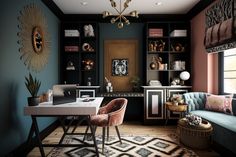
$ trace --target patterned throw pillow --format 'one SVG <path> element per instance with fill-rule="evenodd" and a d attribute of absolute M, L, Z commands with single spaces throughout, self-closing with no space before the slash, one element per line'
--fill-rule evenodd
<path fill-rule="evenodd" d="M 207 101 L 206 99 L 205 109 L 218 112 L 222 112 L 224 113 L 233 115 L 232 108 L 232 95 L 207 95 Z"/>

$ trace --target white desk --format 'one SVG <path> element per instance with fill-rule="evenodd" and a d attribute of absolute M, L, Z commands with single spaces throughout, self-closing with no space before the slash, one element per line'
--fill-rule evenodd
<path fill-rule="evenodd" d="M 96 151 L 96 155 L 99 156 L 98 150 L 96 142 L 94 129 L 91 127 L 90 122 L 90 115 L 98 114 L 97 113 L 99 108 L 103 100 L 103 97 L 90 98 L 95 100 L 87 102 L 84 102 L 82 98 L 77 98 L 76 102 L 57 105 L 53 105 L 52 102 L 47 102 L 41 103 L 37 106 L 28 106 L 24 107 L 24 114 L 28 116 L 31 116 L 32 120 L 32 123 L 30 131 L 28 138 L 28 143 L 32 138 L 34 132 L 38 141 L 40 151 L 42 156 L 44 157 L 45 155 L 43 148 L 43 145 L 39 135 L 39 131 L 36 117 L 49 117 L 53 116 L 57 117 L 64 116 L 79 116 L 83 115 L 88 117 L 86 119 L 87 121 L 91 131 L 94 143 L 94 146 Z M 59 146 L 60 146 L 66 134 L 68 134 L 69 127 L 70 125 L 66 128 L 63 126 L 64 133 L 58 145 Z"/>
<path fill-rule="evenodd" d="M 57 116 L 62 115 L 71 116 L 76 115 L 74 116 L 81 115 L 90 115 L 97 114 L 99 108 L 103 100 L 103 97 L 96 97 L 95 100 L 87 102 L 83 102 L 84 99 L 80 98 L 77 98 L 76 102 L 70 103 L 61 104 L 57 105 L 53 105 L 52 102 L 47 102 L 41 103 L 37 106 L 28 106 L 24 107 L 24 114 L 27 115 L 34 115 L 41 116 L 45 115 L 52 116 L 56 115 Z"/>

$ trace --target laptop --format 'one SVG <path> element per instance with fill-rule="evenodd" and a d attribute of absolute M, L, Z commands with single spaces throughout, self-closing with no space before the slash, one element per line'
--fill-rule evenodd
<path fill-rule="evenodd" d="M 64 84 L 62 85 L 54 85 L 53 88 L 53 105 L 57 105 L 67 103 L 76 102 L 76 85 L 74 84 Z"/>

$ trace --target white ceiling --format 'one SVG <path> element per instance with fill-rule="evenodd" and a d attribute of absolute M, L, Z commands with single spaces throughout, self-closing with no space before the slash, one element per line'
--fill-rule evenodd
<path fill-rule="evenodd" d="M 125 13 L 129 13 L 131 11 L 136 10 L 141 14 L 185 14 L 190 10 L 191 10 L 193 6 L 197 4 L 200 0 L 133 0 L 129 3 L 129 7 L 126 9 Z M 110 0 L 53 0 L 56 5 L 61 9 L 64 14 L 102 14 L 103 11 L 108 11 L 115 14 L 115 10 L 111 7 L 110 2 Z M 116 0 L 115 1 L 117 4 L 118 7 L 120 3 L 120 0 Z M 162 3 L 162 5 L 157 5 L 158 1 Z M 87 2 L 87 5 L 82 5 L 83 2 Z M 122 6 L 125 0 L 121 0 L 122 4 Z"/>

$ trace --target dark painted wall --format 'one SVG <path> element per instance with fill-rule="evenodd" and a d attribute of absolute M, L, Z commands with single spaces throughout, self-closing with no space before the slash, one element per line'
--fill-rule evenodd
<path fill-rule="evenodd" d="M 59 24 L 59 20 L 41 1 L 37 0 L 5 0 L 1 1 L 0 10 L 1 10 L 0 19 L 0 96 L 1 94 L 0 103 L 0 156 L 3 156 L 14 149 L 25 141 L 27 137 L 30 128 L 31 120 L 29 116 L 24 116 L 23 109 L 27 102 L 27 98 L 29 94 L 24 84 L 24 76 L 28 75 L 29 71 L 24 64 L 22 60 L 20 60 L 20 54 L 18 50 L 20 46 L 17 43 L 18 39 L 17 33 L 19 30 L 17 26 L 19 24 L 17 18 L 20 14 L 19 13 L 25 5 L 27 5 L 33 2 L 35 3 L 42 9 L 47 21 L 48 27 L 48 31 L 51 37 L 51 49 L 48 62 L 46 66 L 41 72 L 37 73 L 31 71 L 32 75 L 36 77 L 41 80 L 41 87 L 39 92 L 41 93 L 48 90 L 54 84 L 58 82 L 58 41 L 59 37 L 58 34 Z M 46 127 L 55 120 L 51 118 L 41 118 L 39 122 L 40 131 Z"/>
<path fill-rule="evenodd" d="M 145 67 L 143 64 L 143 49 L 145 41 L 143 41 L 143 36 L 144 26 L 146 26 L 142 23 L 132 23 L 128 26 L 124 25 L 124 28 L 120 29 L 116 27 L 118 26 L 116 24 L 106 23 L 99 23 L 99 65 L 100 69 L 99 74 L 99 80 L 101 88 L 102 89 L 104 89 L 103 85 L 104 79 L 104 66 L 106 66 L 103 61 L 104 55 L 104 41 L 107 40 L 123 40 L 121 39 L 127 40 L 129 39 L 134 40 L 132 39 L 138 40 L 139 50 L 139 74 L 142 80 L 143 71 L 143 67 L 144 69 Z"/>

